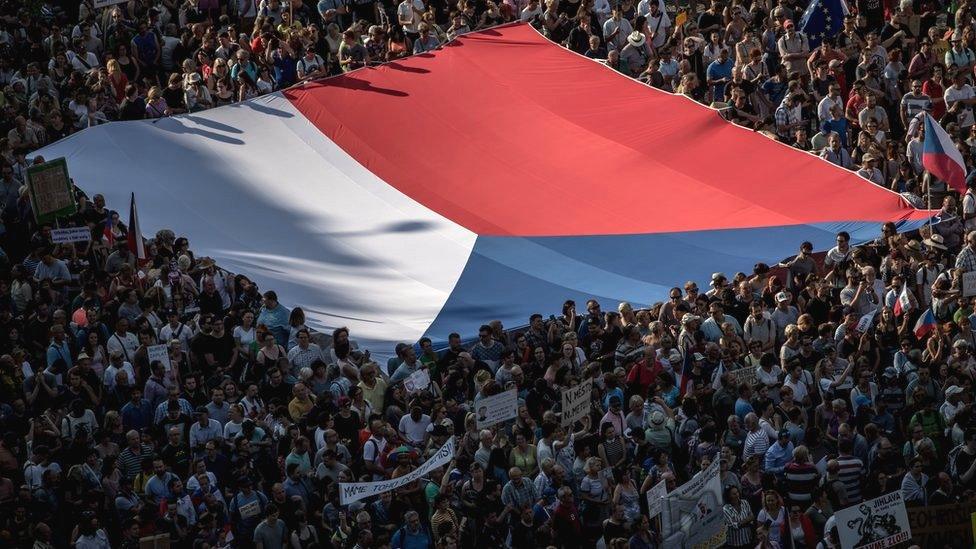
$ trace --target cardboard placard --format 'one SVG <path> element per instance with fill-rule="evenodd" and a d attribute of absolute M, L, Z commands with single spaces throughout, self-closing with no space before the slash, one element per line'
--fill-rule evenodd
<path fill-rule="evenodd" d="M 41 224 L 48 223 L 60 217 L 71 215 L 77 211 L 77 206 L 72 190 L 72 185 L 68 172 L 66 160 L 62 157 L 47 162 L 28 167 L 26 174 L 28 191 L 35 220 Z"/>

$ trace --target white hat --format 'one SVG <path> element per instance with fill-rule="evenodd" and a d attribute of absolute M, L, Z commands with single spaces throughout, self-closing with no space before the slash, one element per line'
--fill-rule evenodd
<path fill-rule="evenodd" d="M 649 419 L 651 426 L 660 427 L 664 425 L 665 421 L 665 415 L 659 410 L 655 410 L 651 415 Z"/>
<path fill-rule="evenodd" d="M 194 84 L 200 83 L 201 79 L 202 79 L 200 74 L 195 72 L 193 72 L 188 75 L 187 79 L 189 83 Z"/>
<path fill-rule="evenodd" d="M 777 302 L 784 302 L 789 301 L 789 297 L 786 292 L 780 292 L 776 294 L 775 298 Z"/>
<path fill-rule="evenodd" d="M 720 272 L 716 272 L 711 275 L 711 281 L 714 282 L 718 280 L 719 279 L 724 279 L 728 280 L 725 274 Z"/>
<path fill-rule="evenodd" d="M 964 391 L 961 387 L 954 385 L 951 386 L 945 390 L 945 394 L 946 396 L 950 396 L 963 393 Z"/>
<path fill-rule="evenodd" d="M 680 363 L 682 359 L 680 351 L 676 349 L 672 349 L 669 354 L 668 358 L 669 362 L 674 363 Z"/>
<path fill-rule="evenodd" d="M 642 32 L 638 31 L 633 31 L 627 38 L 629 44 L 635 47 L 639 47 L 643 46 L 646 41 L 646 36 Z"/>
<path fill-rule="evenodd" d="M 947 248 L 944 243 L 944 238 L 939 234 L 933 234 L 928 238 L 923 240 L 923 243 L 928 247 L 937 249 L 946 250 Z"/>
<path fill-rule="evenodd" d="M 690 313 L 685 313 L 682 317 L 681 322 L 682 324 L 686 324 L 691 322 L 694 321 L 701 320 L 701 317 L 694 315 Z"/>

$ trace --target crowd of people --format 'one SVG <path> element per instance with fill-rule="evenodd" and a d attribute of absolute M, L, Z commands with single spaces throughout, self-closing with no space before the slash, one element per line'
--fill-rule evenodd
<path fill-rule="evenodd" d="M 733 1 L 704 6 L 604 0 L 439 1 L 137 0 L 107 5 L 0 2 L 2 250 L 0 278 L 0 544 L 10 547 L 134 548 L 144 538 L 167 537 L 171 547 L 313 548 L 666 547 L 660 516 L 649 517 L 645 493 L 663 481 L 670 491 L 719 460 L 728 547 L 832 549 L 840 546 L 832 512 L 899 490 L 909 506 L 961 504 L 976 495 L 976 416 L 973 412 L 976 299 L 963 293 L 963 274 L 976 270 L 976 182 L 961 197 L 922 170 L 920 112 L 938 117 L 970 161 L 976 28 L 970 3 L 859 0 L 847 7 L 843 30 L 813 49 L 798 27 L 805 4 Z M 453 334 L 443 350 L 427 339 L 399 344 L 391 360 L 377 364 L 344 327 L 324 336 L 309 331 L 301 307 L 285 308 L 271 290 L 196 255 L 178 226 L 147 235 L 145 260 L 130 251 L 126 226 L 101 198 L 76 187 L 77 212 L 61 224 L 91 228 L 92 241 L 55 245 L 50 226 L 35 223 L 23 183 L 34 149 L 91 125 L 193 112 L 431 49 L 460 34 L 516 20 L 531 23 L 552 40 L 653 86 L 714 105 L 731 119 L 850 169 L 921 206 L 923 193 L 941 199 L 940 223 L 904 236 L 885 223 L 877 240 L 855 246 L 845 232 L 821 259 L 807 242 L 785 263 L 678 285 L 665 301 L 640 310 L 624 302 L 613 312 L 592 301 L 531 315 L 526 328 L 511 330 L 489 321 L 475 334 Z M 339 483 L 402 478 L 453 439 L 458 451 L 450 462 L 397 489 L 344 506 Z M 518 396 L 518 417 L 478 430 L 478 401 L 514 388 Z M 591 408 L 579 422 L 562 426 L 561 393 L 591 379 Z M 404 382 L 422 368 L 429 372 L 430 386 L 409 391 Z"/>

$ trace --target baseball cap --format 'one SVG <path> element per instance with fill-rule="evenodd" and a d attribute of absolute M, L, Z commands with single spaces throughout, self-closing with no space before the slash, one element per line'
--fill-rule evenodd
<path fill-rule="evenodd" d="M 789 301 L 789 296 L 785 293 L 787 292 L 780 292 L 776 294 L 775 298 L 777 302 L 784 302 Z"/>

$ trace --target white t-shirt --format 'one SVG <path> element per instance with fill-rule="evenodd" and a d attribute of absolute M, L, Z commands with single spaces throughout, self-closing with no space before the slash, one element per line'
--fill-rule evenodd
<path fill-rule="evenodd" d="M 408 413 L 402 417 L 399 424 L 399 430 L 409 442 L 416 444 L 422 444 L 425 438 L 427 427 L 431 422 L 431 417 L 423 413 L 419 421 L 415 421 Z"/>
<path fill-rule="evenodd" d="M 944 93 L 944 98 L 947 108 L 951 108 L 956 101 L 975 98 L 976 94 L 970 84 L 963 84 L 958 90 L 954 85 L 947 88 Z M 959 125 L 964 128 L 971 127 L 974 123 L 974 118 L 972 106 L 966 104 L 959 113 Z"/>
<path fill-rule="evenodd" d="M 647 15 L 647 26 L 650 31 L 655 34 L 652 43 L 655 48 L 659 48 L 664 45 L 667 35 L 667 30 L 672 24 L 668 15 L 663 11 L 659 11 L 657 17 L 650 14 Z"/>
<path fill-rule="evenodd" d="M 121 367 L 117 367 L 111 363 L 105 370 L 103 376 L 103 383 L 107 389 L 112 390 L 116 387 L 116 376 L 119 371 L 125 372 L 130 386 L 134 386 L 136 382 L 133 366 L 128 362 L 123 360 Z"/>
<path fill-rule="evenodd" d="M 411 22 L 402 26 L 405 32 L 415 33 L 419 32 L 418 26 L 420 22 L 420 17 L 412 10 L 415 9 L 423 13 L 426 9 L 422 0 L 405 0 L 398 5 L 397 12 L 399 20 L 408 20 Z"/>
<path fill-rule="evenodd" d="M 969 192 L 967 192 L 963 195 L 962 204 L 962 214 L 976 214 L 976 196 Z M 972 217 L 964 222 L 964 227 L 967 232 L 976 229 L 976 217 Z"/>
<path fill-rule="evenodd" d="M 134 358 L 135 353 L 139 346 L 139 342 L 137 336 L 130 332 L 126 332 L 125 336 L 120 336 L 114 332 L 109 338 L 106 345 L 107 350 L 110 356 L 116 351 L 122 353 L 124 360 L 131 362 Z"/>

